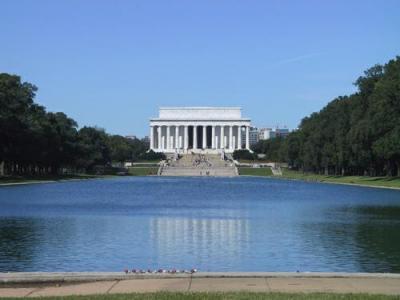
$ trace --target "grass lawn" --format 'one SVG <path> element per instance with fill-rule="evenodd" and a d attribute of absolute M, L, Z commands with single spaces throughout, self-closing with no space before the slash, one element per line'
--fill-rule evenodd
<path fill-rule="evenodd" d="M 138 160 L 133 162 L 137 164 L 139 163 L 148 164 L 156 164 L 160 163 L 161 160 L 159 159 L 155 160 Z"/>
<path fill-rule="evenodd" d="M 128 171 L 129 175 L 134 176 L 144 176 L 153 175 L 157 175 L 158 169 L 158 167 L 154 167 L 148 166 L 150 167 L 132 167 L 128 168 Z"/>
<path fill-rule="evenodd" d="M 261 159 L 257 160 L 252 160 L 242 159 L 237 160 L 241 163 L 255 164 L 266 163 L 270 162 L 271 161 Z"/>
<path fill-rule="evenodd" d="M 269 168 L 261 168 L 243 167 L 238 167 L 239 175 L 243 175 L 262 176 L 271 176 L 273 175 L 271 169 Z"/>
<path fill-rule="evenodd" d="M 229 299 L 236 300 L 252 299 L 279 300 L 286 300 L 290 299 L 297 300 L 353 300 L 370 300 L 374 299 L 379 300 L 389 300 L 400 299 L 400 296 L 369 295 L 363 294 L 329 294 L 325 293 L 305 294 L 297 293 L 299 294 L 277 293 L 253 293 L 243 292 L 217 293 L 213 292 L 205 293 L 183 293 L 161 292 L 156 293 L 132 294 L 99 295 L 85 296 L 50 297 L 45 297 L 45 299 L 71 299 L 87 300 L 121 300 L 130 299 L 137 300 L 141 299 L 146 300 L 178 300 L 182 299 L 195 300 L 225 300 Z M 19 298 L 1 298 L 4 299 L 21 299 Z"/>
<path fill-rule="evenodd" d="M 310 174 L 305 174 L 301 172 L 283 169 L 283 173 L 282 177 L 290 179 L 296 179 L 308 181 L 327 182 L 336 183 L 357 184 L 361 185 L 381 187 L 389 187 L 400 188 L 400 177 L 379 177 L 357 176 L 335 176 L 331 175 L 329 176 L 325 175 L 321 175 L 309 173 Z"/>

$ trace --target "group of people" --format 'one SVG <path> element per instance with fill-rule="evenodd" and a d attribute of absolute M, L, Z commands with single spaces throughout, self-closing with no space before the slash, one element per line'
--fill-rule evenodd
<path fill-rule="evenodd" d="M 195 167 L 202 166 L 211 167 L 212 165 L 212 163 L 207 159 L 206 155 L 202 154 L 197 154 L 195 158 L 192 161 L 193 166 Z M 193 155 L 195 155 L 194 153 Z"/>

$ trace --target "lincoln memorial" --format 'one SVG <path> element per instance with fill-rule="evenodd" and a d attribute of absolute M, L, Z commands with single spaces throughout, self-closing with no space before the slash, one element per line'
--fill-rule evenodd
<path fill-rule="evenodd" d="M 195 152 L 218 153 L 222 151 L 230 153 L 237 149 L 249 149 L 249 135 L 250 119 L 246 118 L 242 118 L 241 107 L 163 107 L 159 109 L 159 117 L 150 119 L 150 149 L 157 152 L 171 153 L 176 152 L 180 153 Z M 242 135 L 244 141 L 242 144 Z"/>

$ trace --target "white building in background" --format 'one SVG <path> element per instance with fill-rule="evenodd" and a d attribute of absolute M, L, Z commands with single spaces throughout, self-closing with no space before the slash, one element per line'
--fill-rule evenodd
<path fill-rule="evenodd" d="M 279 128 L 277 127 L 276 129 L 268 128 L 264 128 L 260 129 L 259 134 L 259 140 L 267 140 L 272 139 L 276 137 L 280 137 L 284 138 L 290 133 L 289 129 L 285 128 Z"/>
<path fill-rule="evenodd" d="M 259 140 L 266 140 L 277 137 L 276 136 L 276 132 L 271 128 L 261 128 L 259 132 Z"/>
<path fill-rule="evenodd" d="M 246 118 L 242 118 L 241 107 L 163 107 L 159 109 L 159 117 L 150 119 L 150 149 L 157 152 L 172 153 L 176 152 L 181 153 L 196 152 L 219 153 L 222 151 L 230 153 L 237 149 L 250 149 L 250 119 Z M 244 142 L 242 143 L 242 136 Z"/>

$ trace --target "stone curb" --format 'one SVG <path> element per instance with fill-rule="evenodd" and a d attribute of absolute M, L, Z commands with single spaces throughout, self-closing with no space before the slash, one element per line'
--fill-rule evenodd
<path fill-rule="evenodd" d="M 0 284 L 28 284 L 65 283 L 87 282 L 102 281 L 144 279 L 153 279 L 194 278 L 382 278 L 400 279 L 400 274 L 390 273 L 347 273 L 335 272 L 331 273 L 319 272 L 201 272 L 192 274 L 182 273 L 172 274 L 160 273 L 126 274 L 122 272 L 22 272 L 20 273 L 0 273 Z"/>

